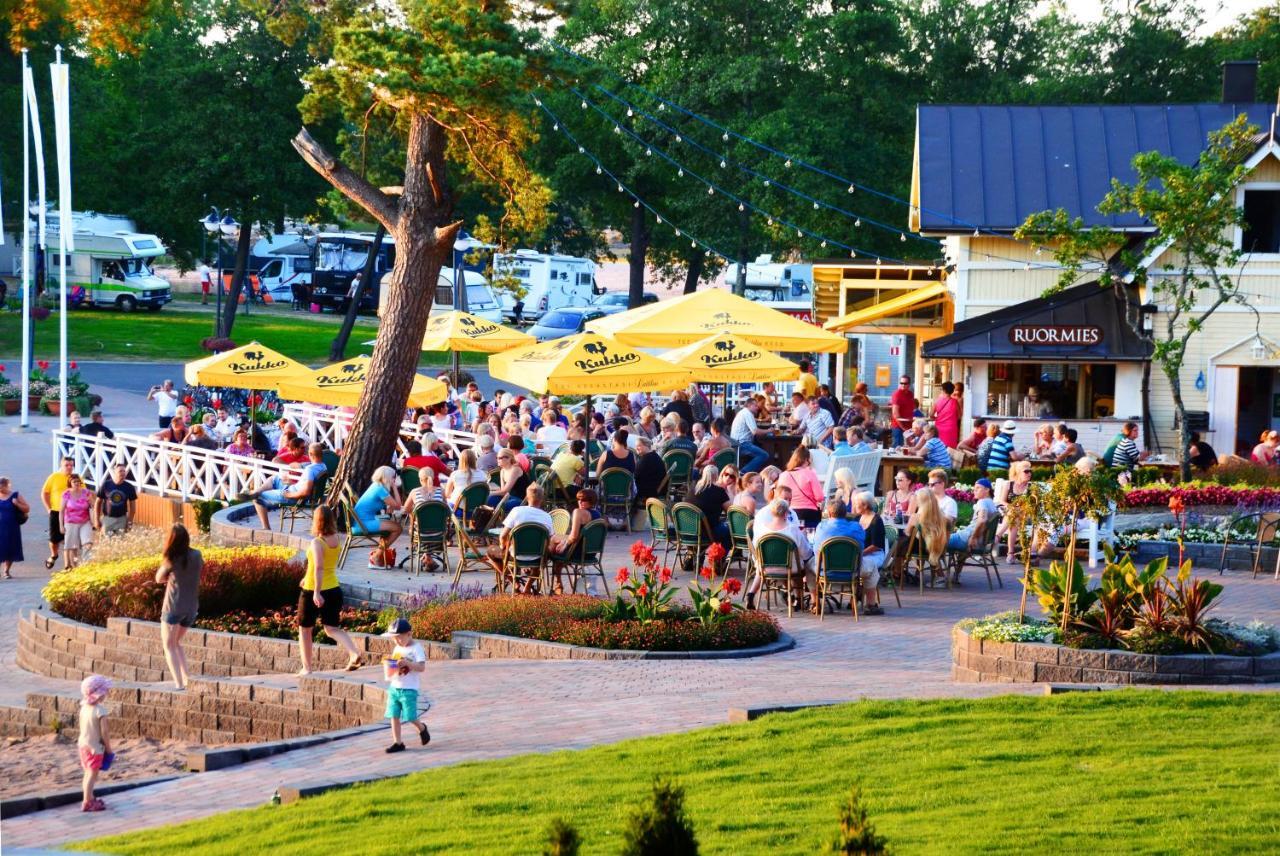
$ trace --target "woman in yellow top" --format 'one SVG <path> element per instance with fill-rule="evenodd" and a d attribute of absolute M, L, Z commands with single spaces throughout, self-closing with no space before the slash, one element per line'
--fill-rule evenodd
<path fill-rule="evenodd" d="M 343 604 L 343 595 L 337 575 L 337 567 L 341 551 L 341 542 L 336 531 L 336 518 L 333 510 L 325 505 L 315 510 L 311 532 L 313 539 L 307 550 L 307 569 L 302 581 L 297 611 L 302 667 L 298 674 L 304 675 L 312 672 L 313 658 L 313 630 L 318 619 L 326 634 L 351 654 L 346 670 L 352 671 L 364 665 L 359 651 L 350 637 L 340 626 L 340 614 Z"/>

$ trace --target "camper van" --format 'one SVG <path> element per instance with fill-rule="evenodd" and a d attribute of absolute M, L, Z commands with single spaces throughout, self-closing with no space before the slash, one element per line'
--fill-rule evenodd
<path fill-rule="evenodd" d="M 257 272 L 262 290 L 270 295 L 273 301 L 288 303 L 293 300 L 295 288 L 301 289 L 301 293 L 309 292 L 311 284 L 313 242 L 305 236 L 294 232 L 287 232 L 258 240 L 251 250 L 249 267 Z"/>
<path fill-rule="evenodd" d="M 323 232 L 317 235 L 312 249 L 311 294 L 312 303 L 341 312 L 345 311 L 354 292 L 353 283 L 356 274 L 363 271 L 374 237 L 373 233 L 335 232 Z M 393 268 L 395 257 L 395 242 L 391 236 L 385 236 L 374 264 L 372 280 L 361 299 L 360 311 L 372 311 L 379 306 L 380 281 Z"/>
<path fill-rule="evenodd" d="M 133 222 L 123 217 L 86 212 L 73 214 L 72 231 L 74 246 L 67 259 L 68 287 L 83 287 L 85 294 L 85 303 L 92 306 L 116 307 L 128 313 L 142 306 L 154 312 L 172 300 L 171 285 L 167 280 L 156 275 L 152 268 L 153 260 L 165 253 L 165 248 L 158 236 L 137 232 Z M 51 211 L 47 218 L 45 269 L 48 282 L 55 288 L 59 269 L 59 216 Z"/>
<path fill-rule="evenodd" d="M 589 259 L 540 253 L 533 250 L 521 249 L 509 254 L 495 254 L 494 269 L 498 276 L 513 277 L 525 290 L 522 311 L 523 319 L 536 320 L 546 312 L 562 308 L 588 305 L 595 295 L 602 293 L 595 280 L 595 263 Z M 504 294 L 502 299 L 504 316 L 515 319 L 515 296 Z"/>
<path fill-rule="evenodd" d="M 759 255 L 754 262 L 746 264 L 745 297 L 768 305 L 778 310 L 808 322 L 813 321 L 812 265 L 797 263 L 775 263 L 770 254 Z M 725 286 L 732 289 L 738 278 L 738 263 L 726 266 L 724 277 Z"/>

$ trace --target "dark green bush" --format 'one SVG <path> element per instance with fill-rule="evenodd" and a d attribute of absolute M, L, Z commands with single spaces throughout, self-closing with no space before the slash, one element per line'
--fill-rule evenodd
<path fill-rule="evenodd" d="M 575 828 L 559 817 L 552 821 L 547 834 L 547 842 L 542 851 L 543 856 L 577 856 L 581 843 L 580 838 Z"/>
<path fill-rule="evenodd" d="M 641 807 L 631 816 L 623 833 L 622 856 L 696 856 L 698 849 L 696 838 L 690 822 L 684 811 L 684 789 L 661 779 L 654 781 L 651 803 Z"/>
<path fill-rule="evenodd" d="M 861 789 L 854 785 L 848 799 L 840 810 L 840 834 L 831 844 L 830 852 L 842 854 L 858 854 L 858 856 L 879 856 L 886 853 L 886 839 L 876 834 L 873 824 L 869 821 L 866 809 L 861 800 Z"/>

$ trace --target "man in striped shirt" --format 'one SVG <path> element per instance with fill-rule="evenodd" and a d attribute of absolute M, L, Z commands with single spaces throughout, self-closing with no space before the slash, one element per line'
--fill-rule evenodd
<path fill-rule="evenodd" d="M 1013 433 L 1017 431 L 1017 424 L 1012 420 L 1006 420 L 1001 426 L 1001 430 L 992 443 L 987 460 L 987 470 L 1008 470 L 1011 463 L 1021 457 L 1015 450 Z"/>

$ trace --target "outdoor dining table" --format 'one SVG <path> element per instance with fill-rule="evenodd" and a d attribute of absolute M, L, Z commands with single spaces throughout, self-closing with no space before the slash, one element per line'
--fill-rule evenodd
<path fill-rule="evenodd" d="M 925 459 L 921 456 L 895 453 L 882 456 L 880 462 L 880 472 L 881 496 L 886 495 L 894 489 L 893 479 L 896 469 L 917 467 L 923 465 Z"/>

